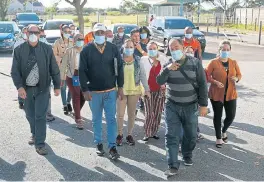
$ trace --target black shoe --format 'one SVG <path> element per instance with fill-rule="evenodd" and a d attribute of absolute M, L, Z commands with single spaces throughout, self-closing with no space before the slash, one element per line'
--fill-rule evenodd
<path fill-rule="evenodd" d="M 143 139 L 143 141 L 148 141 L 149 139 L 150 138 L 145 136 Z"/>
<path fill-rule="evenodd" d="M 66 106 L 64 106 L 63 109 L 65 115 L 68 115 L 69 114 L 68 107 Z"/>
<path fill-rule="evenodd" d="M 123 143 L 122 139 L 123 141 L 123 135 L 118 135 L 116 139 L 116 142 L 117 146 L 122 146 L 122 141 Z"/>
<path fill-rule="evenodd" d="M 135 145 L 135 142 L 132 136 L 130 135 L 129 134 L 126 138 L 127 142 L 127 144 L 131 146 Z"/>
<path fill-rule="evenodd" d="M 178 169 L 176 168 L 170 167 L 170 168 L 166 170 L 164 174 L 169 177 L 172 176 L 179 174 L 178 173 Z"/>
<path fill-rule="evenodd" d="M 24 109 L 24 104 L 23 103 L 19 103 L 19 109 Z"/>
<path fill-rule="evenodd" d="M 103 148 L 103 144 L 98 144 L 97 147 L 96 152 L 98 156 L 102 156 L 106 153 L 105 152 Z"/>
<path fill-rule="evenodd" d="M 120 156 L 117 151 L 116 148 L 117 147 L 112 147 L 109 152 L 109 158 L 113 160 L 115 160 L 119 158 Z"/>
<path fill-rule="evenodd" d="M 72 107 L 70 103 L 67 104 L 68 112 L 72 112 L 73 111 Z"/>
<path fill-rule="evenodd" d="M 193 163 L 192 159 L 188 157 L 189 158 L 183 158 L 184 162 L 184 165 L 187 166 L 192 166 L 193 164 Z"/>
<path fill-rule="evenodd" d="M 161 138 L 159 136 L 155 135 L 151 138 L 155 138 L 153 139 L 159 140 Z"/>

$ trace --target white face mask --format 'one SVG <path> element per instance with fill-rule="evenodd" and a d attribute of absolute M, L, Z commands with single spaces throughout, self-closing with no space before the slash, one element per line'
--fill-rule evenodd
<path fill-rule="evenodd" d="M 192 53 L 186 53 L 186 56 L 194 57 L 194 54 Z"/>
<path fill-rule="evenodd" d="M 124 32 L 122 32 L 117 34 L 121 37 L 125 36 L 124 35 Z"/>
<path fill-rule="evenodd" d="M 113 39 L 114 38 L 107 38 L 107 41 L 112 43 Z"/>
<path fill-rule="evenodd" d="M 38 41 L 38 37 L 34 34 L 31 34 L 29 37 L 29 41 L 33 43 L 37 42 Z"/>
<path fill-rule="evenodd" d="M 27 36 L 26 33 L 23 33 L 22 36 L 23 39 L 26 40 L 29 38 Z"/>

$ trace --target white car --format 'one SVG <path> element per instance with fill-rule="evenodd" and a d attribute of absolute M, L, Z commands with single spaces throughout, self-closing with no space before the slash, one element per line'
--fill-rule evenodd
<path fill-rule="evenodd" d="M 74 23 L 73 20 L 63 19 L 55 19 L 53 20 L 48 20 L 44 23 L 42 27 L 44 30 L 48 43 L 53 44 L 57 39 L 61 38 L 60 25 L 62 24 L 69 25 Z"/>

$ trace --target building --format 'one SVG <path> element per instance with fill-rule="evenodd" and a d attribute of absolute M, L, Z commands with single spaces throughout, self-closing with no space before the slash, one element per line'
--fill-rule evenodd
<path fill-rule="evenodd" d="M 32 11 L 37 13 L 42 14 L 45 12 L 45 8 L 42 3 L 37 1 L 32 3 L 31 1 L 21 0 L 12 0 L 8 8 L 8 14 L 13 14 L 21 12 L 32 12 Z"/>

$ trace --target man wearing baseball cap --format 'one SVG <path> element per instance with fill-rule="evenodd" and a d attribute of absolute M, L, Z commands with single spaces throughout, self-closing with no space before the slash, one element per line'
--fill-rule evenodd
<path fill-rule="evenodd" d="M 116 103 L 117 95 L 122 101 L 123 97 L 123 88 L 124 80 L 123 63 L 119 52 L 117 46 L 107 41 L 105 36 L 106 28 L 104 24 L 98 23 L 93 27 L 94 41 L 83 48 L 82 52 L 80 54 L 79 75 L 80 81 L 80 85 L 85 99 L 89 101 L 90 108 L 92 112 L 92 118 L 94 134 L 94 141 L 97 146 L 97 154 L 100 156 L 104 155 L 104 151 L 102 141 L 102 115 L 103 109 L 105 112 L 105 116 L 107 124 L 107 135 L 109 151 L 109 157 L 112 159 L 116 159 L 120 157 L 116 149 L 116 141 L 117 125 L 115 116 L 116 114 Z M 118 91 L 116 91 L 116 87 L 118 87 Z"/>

